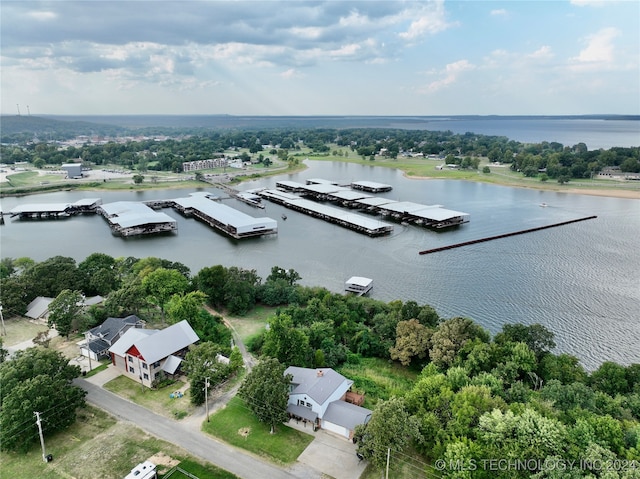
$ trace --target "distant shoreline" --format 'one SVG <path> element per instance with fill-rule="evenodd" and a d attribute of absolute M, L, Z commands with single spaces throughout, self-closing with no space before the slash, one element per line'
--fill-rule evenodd
<path fill-rule="evenodd" d="M 518 188 L 525 188 L 564 193 L 571 194 L 579 194 L 595 196 L 608 197 L 627 199 L 640 199 L 640 189 L 636 190 L 608 188 L 593 188 L 589 187 L 581 188 L 571 188 L 563 189 L 560 185 L 556 186 L 552 184 L 529 185 L 515 184 L 511 184 L 507 181 L 502 182 L 491 183 L 498 186 Z M 421 176 L 409 175 L 403 171 L 403 176 L 408 179 L 421 180 L 431 180 L 444 179 L 437 177 Z M 463 181 L 472 181 L 481 182 L 481 180 L 460 180 Z"/>

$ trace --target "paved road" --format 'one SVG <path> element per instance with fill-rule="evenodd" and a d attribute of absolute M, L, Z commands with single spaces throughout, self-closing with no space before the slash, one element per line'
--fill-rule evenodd
<path fill-rule="evenodd" d="M 175 421 L 158 415 L 97 386 L 83 379 L 76 379 L 75 383 L 88 392 L 87 401 L 92 404 L 108 412 L 117 418 L 134 424 L 143 430 L 161 439 L 181 447 L 198 457 L 231 472 L 241 478 L 252 479 L 256 478 L 283 479 L 321 479 L 321 473 L 307 466 L 298 463 L 286 470 L 262 461 L 242 451 L 215 440 L 201 432 L 195 432 L 191 429 Z"/>

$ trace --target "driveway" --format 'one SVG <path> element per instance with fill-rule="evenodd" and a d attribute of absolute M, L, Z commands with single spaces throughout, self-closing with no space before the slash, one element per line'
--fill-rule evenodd
<path fill-rule="evenodd" d="M 335 479 L 359 479 L 366 466 L 366 461 L 361 461 L 357 458 L 355 445 L 347 439 L 323 430 L 312 432 L 309 427 L 305 428 L 291 420 L 288 425 L 304 432 L 315 436 L 315 438 L 298 458 L 298 462 L 305 464 Z"/>

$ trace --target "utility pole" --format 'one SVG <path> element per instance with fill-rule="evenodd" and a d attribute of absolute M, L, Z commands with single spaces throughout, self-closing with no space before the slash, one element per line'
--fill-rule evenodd
<path fill-rule="evenodd" d="M 144 388 L 143 375 L 141 365 L 140 357 L 138 357 L 139 375 L 139 377 L 141 385 L 141 390 L 143 394 L 144 392 Z"/>
<path fill-rule="evenodd" d="M 2 335 L 5 335 L 6 337 L 6 329 L 2 312 L 3 308 L 2 304 L 0 304 L 0 320 L 2 331 Z"/>
<path fill-rule="evenodd" d="M 390 453 L 390 448 L 388 448 L 387 458 L 386 465 L 386 479 L 390 478 L 389 477 L 389 471 Z"/>
<path fill-rule="evenodd" d="M 89 364 L 89 372 L 92 370 L 91 355 L 90 343 L 88 337 L 88 332 L 85 332 L 85 337 L 88 354 Z"/>
<path fill-rule="evenodd" d="M 205 402 L 206 414 L 207 422 L 209 422 L 209 418 L 208 401 L 208 389 L 210 385 L 208 376 L 205 379 L 204 391 L 205 393 Z"/>
<path fill-rule="evenodd" d="M 42 449 L 42 455 L 44 463 L 48 462 L 45 447 L 42 429 L 40 417 L 40 413 L 38 412 L 33 412 L 36 417 L 36 423 L 38 427 L 40 440 Z"/>

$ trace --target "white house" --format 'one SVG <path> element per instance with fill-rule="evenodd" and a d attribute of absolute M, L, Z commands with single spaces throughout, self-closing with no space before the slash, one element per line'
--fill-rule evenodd
<path fill-rule="evenodd" d="M 330 368 L 311 369 L 291 366 L 286 369 L 285 374 L 289 374 L 293 377 L 291 383 L 287 411 L 291 417 L 312 422 L 314 428 L 320 427 L 349 439 L 353 437 L 354 428 L 358 424 L 365 424 L 369 421 L 372 411 L 347 401 L 348 394 L 353 382 Z"/>
<path fill-rule="evenodd" d="M 199 338 L 187 321 L 182 321 L 162 330 L 152 330 L 133 328 L 128 329 L 124 335 L 109 348 L 112 364 L 122 371 L 125 375 L 137 381 L 148 387 L 152 387 L 154 381 L 160 378 L 163 373 L 173 375 L 177 373 L 189 346 L 197 342 Z"/>

